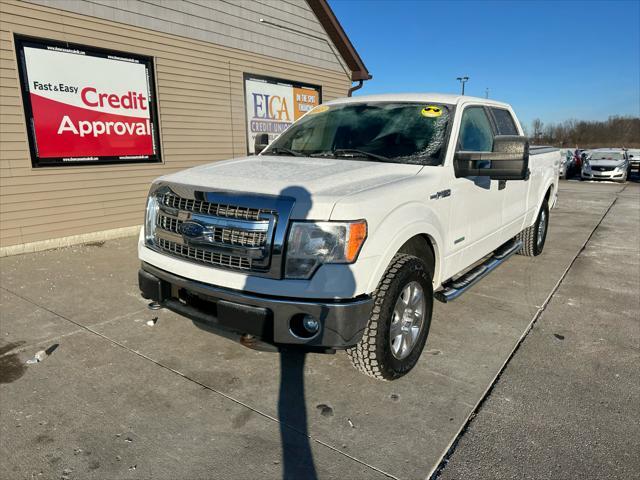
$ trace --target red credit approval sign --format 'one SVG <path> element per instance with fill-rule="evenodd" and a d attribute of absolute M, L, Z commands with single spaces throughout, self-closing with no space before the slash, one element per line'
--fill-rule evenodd
<path fill-rule="evenodd" d="M 17 39 L 27 118 L 34 166 L 92 162 L 104 163 L 123 162 L 159 161 L 155 107 L 152 91 L 152 70 L 151 59 L 113 52 L 93 51 L 79 47 Z"/>

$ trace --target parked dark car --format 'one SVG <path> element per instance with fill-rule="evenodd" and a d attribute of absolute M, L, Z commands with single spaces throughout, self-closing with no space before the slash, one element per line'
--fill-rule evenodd
<path fill-rule="evenodd" d="M 563 179 L 567 179 L 575 177 L 580 175 L 582 161 L 579 161 L 576 156 L 574 150 L 568 149 L 563 157 L 561 161 L 559 172 L 559 176 Z"/>

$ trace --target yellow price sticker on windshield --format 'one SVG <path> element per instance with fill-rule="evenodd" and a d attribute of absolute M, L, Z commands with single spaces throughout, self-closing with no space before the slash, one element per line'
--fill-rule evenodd
<path fill-rule="evenodd" d="M 425 107 L 421 110 L 421 114 L 422 116 L 431 118 L 438 117 L 442 115 L 442 111 L 441 107 L 431 105 Z"/>
<path fill-rule="evenodd" d="M 319 105 L 307 113 L 310 114 L 316 114 L 324 112 L 328 110 L 329 110 L 329 106 L 323 105 Z"/>

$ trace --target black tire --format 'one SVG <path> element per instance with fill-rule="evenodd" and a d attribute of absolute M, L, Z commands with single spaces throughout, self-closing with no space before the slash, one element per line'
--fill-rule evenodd
<path fill-rule="evenodd" d="M 549 218 L 549 209 L 547 200 L 545 200 L 542 206 L 534 224 L 521 232 L 515 238 L 523 242 L 523 248 L 517 253 L 524 256 L 537 256 L 541 254 L 543 250 L 548 230 Z M 540 237 L 539 238 L 540 228 L 545 228 Z"/>
<path fill-rule="evenodd" d="M 409 255 L 400 253 L 395 255 L 382 278 L 373 296 L 374 304 L 369 322 L 359 343 L 346 351 L 352 363 L 357 370 L 369 376 L 382 380 L 393 380 L 401 377 L 409 372 L 416 364 L 423 350 L 429 331 L 433 306 L 433 290 L 432 281 L 428 266 L 419 258 Z M 400 296 L 408 285 L 415 281 L 421 286 L 424 297 L 424 310 L 421 327 L 412 347 L 405 358 L 400 359 L 393 355 L 390 337 L 390 331 L 394 309 Z"/>

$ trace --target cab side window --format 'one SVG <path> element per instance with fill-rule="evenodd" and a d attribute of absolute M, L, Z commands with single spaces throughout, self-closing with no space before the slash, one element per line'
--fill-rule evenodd
<path fill-rule="evenodd" d="M 491 112 L 494 118 L 497 130 L 498 135 L 519 135 L 516 125 L 511 114 L 508 110 L 502 108 L 498 108 L 492 107 Z"/>
<path fill-rule="evenodd" d="M 458 150 L 463 151 L 491 152 L 493 147 L 493 133 L 491 125 L 483 107 L 471 107 L 464 110 L 462 118 L 458 142 Z"/>

